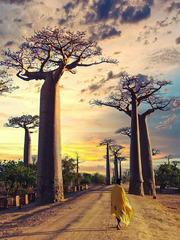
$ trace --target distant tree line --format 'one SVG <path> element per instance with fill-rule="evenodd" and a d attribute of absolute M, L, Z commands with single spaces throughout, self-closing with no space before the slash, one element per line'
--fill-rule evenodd
<path fill-rule="evenodd" d="M 36 191 L 37 187 L 37 162 L 31 164 L 25 165 L 24 165 L 23 161 L 6 161 L 6 160 L 0 162 L 0 187 L 4 190 L 1 190 L 0 195 L 10 196 L 14 196 L 28 193 L 32 191 Z M 63 181 L 64 185 L 76 185 L 77 181 L 77 174 L 75 160 L 67 156 L 62 159 L 62 163 Z M 105 184 L 106 182 L 105 176 L 102 175 L 98 173 L 92 174 L 86 173 L 82 173 L 84 174 L 78 174 L 78 179 L 79 177 L 80 184 Z"/>
<path fill-rule="evenodd" d="M 71 184 L 76 185 L 77 183 L 77 179 L 78 179 L 80 184 L 106 184 L 106 177 L 98 173 L 92 174 L 86 173 L 82 173 L 84 174 L 77 173 L 77 167 L 76 160 L 67 156 L 62 159 L 62 163 L 63 181 L 64 185 L 69 185 Z"/>

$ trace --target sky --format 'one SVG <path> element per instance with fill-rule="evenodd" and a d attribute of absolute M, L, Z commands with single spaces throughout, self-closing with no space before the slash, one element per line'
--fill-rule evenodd
<path fill-rule="evenodd" d="M 164 157 L 170 154 L 174 156 L 172 160 L 180 160 L 180 100 L 179 96 L 180 84 L 180 1 L 164 0 L 78 0 L 71 1 L 67 0 L 47 0 L 43 1 L 33 0 L 0 0 L 0 51 L 7 49 L 17 50 L 19 45 L 23 43 L 25 37 L 33 36 L 35 30 L 40 30 L 46 26 L 64 28 L 71 31 L 86 31 L 87 40 L 97 41 L 102 50 L 102 57 L 116 59 L 119 64 L 111 64 L 107 63 L 87 68 L 77 68 L 75 75 L 65 72 L 60 81 L 61 105 L 61 126 L 62 156 L 76 157 L 76 151 L 80 156 L 80 171 L 105 173 L 105 157 L 106 151 L 105 147 L 97 147 L 102 140 L 111 138 L 124 147 L 121 155 L 126 157 L 127 161 L 122 162 L 123 169 L 129 168 L 129 138 L 115 133 L 118 128 L 130 126 L 130 118 L 123 113 L 113 108 L 93 106 L 89 103 L 94 99 L 105 100 L 119 82 L 119 72 L 124 71 L 131 75 L 141 74 L 153 76 L 160 80 L 172 81 L 172 84 L 163 88 L 162 92 L 165 96 L 174 98 L 174 108 L 170 111 L 157 111 L 148 118 L 148 123 L 152 147 L 160 150 L 160 154 L 155 157 L 154 165 L 167 161 Z M 34 115 L 39 114 L 39 105 L 40 91 L 43 81 L 35 81 L 25 82 L 16 77 L 16 70 L 9 69 L 15 86 L 19 86 L 19 89 L 0 97 L 0 160 L 14 160 L 23 159 L 24 135 L 24 130 L 4 127 L 9 118 L 26 114 Z M 32 154 L 37 156 L 38 146 L 38 133 L 32 133 Z M 140 112 L 144 110 L 140 108 Z"/>

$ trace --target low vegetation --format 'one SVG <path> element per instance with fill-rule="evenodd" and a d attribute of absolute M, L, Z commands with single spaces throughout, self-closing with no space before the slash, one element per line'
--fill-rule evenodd
<path fill-rule="evenodd" d="M 167 163 L 160 165 L 158 169 L 155 172 L 156 185 L 160 185 L 160 190 L 165 189 L 166 186 L 169 185 L 175 187 L 173 186 L 180 188 L 180 169 L 176 168 L 178 167 L 172 164 L 165 164 Z"/>
<path fill-rule="evenodd" d="M 2 161 L 4 162 L 0 162 L 0 185 L 2 189 L 2 194 L 6 196 L 14 196 L 18 194 L 24 194 L 28 192 L 33 191 L 36 189 L 37 183 L 37 164 L 34 164 L 24 165 L 24 163 L 20 161 L 19 162 L 11 161 Z"/>
<path fill-rule="evenodd" d="M 26 165 L 21 161 L 18 162 L 14 161 L 6 161 L 6 160 L 0 162 L 0 195 L 9 196 L 14 196 L 28 193 L 34 191 L 36 191 L 37 183 L 37 163 Z M 63 175 L 63 180 L 64 186 L 75 185 L 77 184 L 77 176 L 75 160 L 66 156 L 66 157 L 62 159 Z M 106 182 L 105 176 L 102 175 L 98 173 L 92 174 L 92 175 L 88 173 L 84 173 L 82 174 L 78 174 L 79 183 L 82 184 L 105 184 Z"/>
<path fill-rule="evenodd" d="M 37 163 L 26 165 L 21 161 L 17 162 L 13 161 L 0 161 L 0 190 L 1 188 L 0 194 L 7 196 L 14 196 L 18 194 L 24 194 L 28 193 L 32 191 L 36 191 L 37 183 Z M 77 185 L 77 177 L 78 177 L 79 184 L 92 184 L 97 185 L 102 184 L 106 184 L 106 177 L 98 173 L 93 174 L 87 173 L 79 174 L 77 175 L 77 169 L 76 160 L 67 156 L 62 159 L 63 180 L 64 186 Z M 159 168 L 155 170 L 156 185 L 159 185 L 161 190 L 165 189 L 166 186 L 177 187 L 180 189 L 180 169 L 173 164 L 166 164 L 166 163 L 159 166 Z M 129 174 L 124 174 L 123 179 L 123 183 L 129 181 Z M 114 182 L 112 178 L 113 184 Z"/>

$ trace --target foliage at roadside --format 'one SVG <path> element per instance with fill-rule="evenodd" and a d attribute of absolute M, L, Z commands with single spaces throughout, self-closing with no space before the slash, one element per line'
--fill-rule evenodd
<path fill-rule="evenodd" d="M 91 184 L 92 182 L 92 175 L 88 173 L 83 173 L 83 174 L 80 181 L 81 184 Z"/>
<path fill-rule="evenodd" d="M 92 175 L 87 173 L 83 173 L 83 175 L 80 181 L 81 184 L 92 184 L 97 185 L 102 184 L 106 184 L 106 180 L 105 176 L 102 175 L 98 173 L 92 174 Z"/>
<path fill-rule="evenodd" d="M 165 163 L 165 164 L 160 165 L 158 169 L 156 171 L 155 169 L 155 174 L 156 184 L 159 185 L 161 190 L 164 189 L 168 185 L 173 186 L 180 187 L 180 169 L 179 169 L 174 165 Z"/>
<path fill-rule="evenodd" d="M 37 162 L 32 164 L 26 165 L 21 161 L 18 162 L 14 161 L 8 161 L 4 160 L 6 161 L 0 161 L 0 186 L 3 190 L 4 189 L 1 193 L 2 195 L 9 196 L 15 196 L 20 194 L 27 193 L 31 190 L 35 190 L 37 185 Z M 77 174 L 76 170 L 77 166 L 74 159 L 67 156 L 66 157 L 62 159 L 62 163 L 63 181 L 64 185 L 76 185 L 77 183 Z M 82 173 L 84 174 L 78 174 L 80 180 L 80 184 L 105 184 L 106 182 L 105 176 L 102 175 L 98 173 L 92 174 L 86 173 Z"/>
<path fill-rule="evenodd" d="M 11 195 L 12 196 L 13 196 L 27 192 L 31 187 L 31 189 L 36 187 L 37 183 L 37 164 L 31 164 L 27 166 L 24 165 L 22 161 L 17 162 L 13 161 L 6 161 L 0 162 L 0 184 L 4 189 L 4 194 L 7 196 Z"/>
<path fill-rule="evenodd" d="M 62 167 L 63 181 L 64 185 L 69 185 L 69 184 L 74 182 L 76 180 L 77 176 L 76 171 L 75 173 L 76 167 L 75 160 L 73 158 L 69 158 L 67 155 L 66 157 L 62 159 Z"/>
<path fill-rule="evenodd" d="M 75 185 L 77 182 L 77 167 L 76 160 L 72 159 L 74 158 L 69 158 L 67 155 L 66 157 L 62 159 L 62 163 L 63 181 L 64 185 L 68 185 L 73 184 Z M 80 180 L 80 184 L 105 184 L 106 182 L 105 176 L 102 175 L 98 173 L 92 174 L 92 175 L 88 173 L 84 173 L 81 175 L 82 174 L 78 174 L 78 179 Z"/>

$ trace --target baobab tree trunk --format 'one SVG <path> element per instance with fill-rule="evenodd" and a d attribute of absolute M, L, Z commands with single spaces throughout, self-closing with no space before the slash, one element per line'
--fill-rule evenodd
<path fill-rule="evenodd" d="M 106 185 L 110 185 L 111 183 L 110 169 L 110 165 L 109 152 L 109 144 L 107 144 L 107 148 L 106 163 Z"/>
<path fill-rule="evenodd" d="M 28 127 L 23 128 L 25 129 L 25 133 L 24 148 L 24 164 L 27 165 L 32 163 L 31 150 L 31 139 L 30 132 Z"/>
<path fill-rule="evenodd" d="M 120 182 L 122 182 L 122 162 L 123 161 L 119 160 L 119 174 Z"/>
<path fill-rule="evenodd" d="M 117 183 L 118 177 L 118 167 L 117 156 L 115 153 L 114 158 L 114 164 L 115 178 L 115 185 Z"/>
<path fill-rule="evenodd" d="M 131 121 L 131 135 L 130 154 L 130 180 L 129 193 L 132 194 L 144 196 L 143 186 L 142 169 L 141 165 L 140 146 L 139 126 L 138 116 L 138 112 L 137 101 L 134 95 L 132 98 L 132 102 Z"/>
<path fill-rule="evenodd" d="M 37 204 L 43 204 L 60 201 L 64 198 L 63 187 L 62 168 L 61 155 L 60 132 L 60 107 L 59 86 L 58 81 L 54 81 L 52 74 L 48 74 L 44 83 L 41 90 L 40 105 L 40 119 L 39 140 L 38 163 L 37 189 Z"/>
<path fill-rule="evenodd" d="M 145 195 L 152 195 L 156 198 L 155 181 L 153 165 L 152 156 L 152 151 L 149 134 L 147 122 L 147 115 L 143 114 L 144 115 L 139 116 L 140 138 L 141 148 L 141 155 L 142 171 L 144 183 L 144 191 Z"/>

